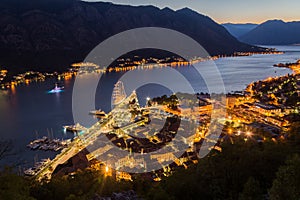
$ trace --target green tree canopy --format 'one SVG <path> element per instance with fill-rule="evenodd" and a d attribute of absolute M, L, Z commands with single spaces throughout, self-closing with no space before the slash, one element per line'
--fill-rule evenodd
<path fill-rule="evenodd" d="M 272 200 L 293 200 L 300 199 L 300 159 L 299 155 L 296 155 L 291 158 L 287 160 L 286 165 L 283 166 L 279 168 L 279 170 L 276 175 L 276 179 L 273 182 L 272 188 L 271 188 L 269 192 L 270 198 Z"/>

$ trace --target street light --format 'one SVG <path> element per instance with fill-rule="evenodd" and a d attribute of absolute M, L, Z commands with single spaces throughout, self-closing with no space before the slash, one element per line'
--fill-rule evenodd
<path fill-rule="evenodd" d="M 248 131 L 247 133 L 246 131 L 246 136 L 249 137 L 253 136 L 252 135 L 252 133 Z"/>

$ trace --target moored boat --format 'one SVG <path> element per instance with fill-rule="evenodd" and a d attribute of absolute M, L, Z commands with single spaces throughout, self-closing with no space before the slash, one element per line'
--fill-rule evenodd
<path fill-rule="evenodd" d="M 90 111 L 90 113 L 88 114 L 94 115 L 98 117 L 104 118 L 107 117 L 107 114 L 103 111 L 100 109 L 98 110 Z"/>
<path fill-rule="evenodd" d="M 64 126 L 63 126 L 65 133 L 66 131 L 73 132 L 81 132 L 86 130 L 86 128 L 78 123 L 74 125 Z"/>

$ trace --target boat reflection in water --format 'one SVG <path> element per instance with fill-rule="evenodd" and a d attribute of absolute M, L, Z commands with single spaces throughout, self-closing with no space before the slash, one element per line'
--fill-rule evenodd
<path fill-rule="evenodd" d="M 71 133 L 82 135 L 86 130 L 86 128 L 78 123 L 74 124 L 76 125 L 63 126 L 64 130 L 64 132 L 73 132 Z"/>
<path fill-rule="evenodd" d="M 64 89 L 63 91 L 64 87 L 60 87 L 59 88 L 58 83 L 56 83 L 54 88 L 51 90 L 47 92 L 50 93 L 59 93 L 64 91 Z"/>

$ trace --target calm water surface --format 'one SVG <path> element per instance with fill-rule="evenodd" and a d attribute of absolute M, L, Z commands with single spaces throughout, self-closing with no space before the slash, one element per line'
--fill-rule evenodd
<path fill-rule="evenodd" d="M 56 80 L 48 80 L 41 83 L 33 83 L 29 85 L 17 86 L 14 90 L 4 91 L 0 91 L 0 139 L 4 139 L 11 140 L 13 144 L 13 154 L 0 162 L 0 166 L 9 165 L 17 165 L 23 168 L 33 165 L 34 159 L 53 158 L 56 153 L 29 150 L 25 147 L 30 141 L 43 136 L 52 135 L 56 138 L 72 138 L 73 134 L 63 132 L 62 126 L 73 124 L 72 109 L 72 91 L 74 80 L 63 81 L 59 82 L 65 86 L 65 92 L 54 94 L 48 94 L 47 91 L 53 88 Z M 222 58 L 214 62 L 221 73 L 225 86 L 227 92 L 242 90 L 251 82 L 264 79 L 271 76 L 274 77 L 291 73 L 290 69 L 278 68 L 273 67 L 273 64 L 289 62 L 294 62 L 300 58 L 300 46 L 275 46 L 280 50 L 287 52 L 282 55 L 256 55 L 248 57 L 242 57 Z M 114 84 L 122 75 L 122 73 L 111 73 L 103 75 L 95 100 L 97 107 L 109 112 L 110 106 L 111 92 Z M 181 67 L 176 69 L 185 76 L 194 88 L 196 92 L 207 92 L 207 88 L 203 80 L 196 74 L 196 70 L 191 67 Z M 136 90 L 142 103 L 147 96 L 153 97 L 172 92 L 168 89 L 157 85 L 148 85 Z M 199 70 L 206 70 L 207 62 L 196 64 L 195 68 Z M 169 77 L 165 77 L 177 84 L 181 84 Z M 216 84 L 215 88 L 220 87 Z M 162 71 L 165 69 L 157 69 Z"/>

